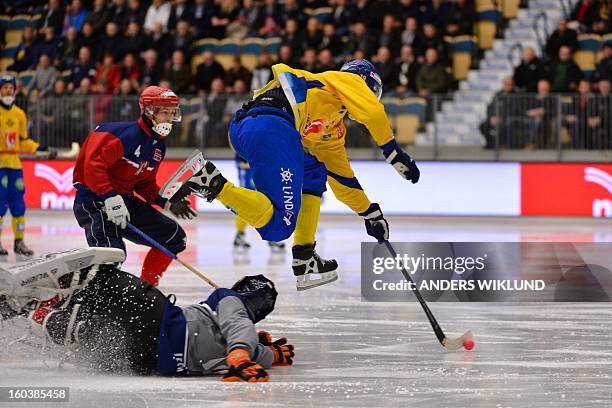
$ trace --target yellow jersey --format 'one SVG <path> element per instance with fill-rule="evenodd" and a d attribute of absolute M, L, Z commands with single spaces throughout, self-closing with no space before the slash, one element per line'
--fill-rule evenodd
<path fill-rule="evenodd" d="M 281 87 L 291 105 L 295 119 L 296 129 L 300 132 L 304 146 L 309 150 L 316 151 L 317 145 L 324 144 L 328 148 L 332 145 L 344 145 L 344 138 L 346 130 L 342 121 L 347 112 L 351 118 L 365 126 L 379 146 L 386 144 L 394 138 L 389 121 L 383 106 L 361 77 L 350 72 L 331 71 L 315 74 L 302 70 L 292 68 L 284 64 L 276 64 L 272 66 L 273 78 L 264 88 L 255 91 L 254 98 L 271 89 Z"/>
<path fill-rule="evenodd" d="M 39 144 L 28 137 L 27 128 L 27 118 L 25 112 L 14 104 L 8 110 L 4 106 L 0 105 L 0 168 L 21 169 L 21 162 L 19 156 L 20 152 L 33 154 L 37 151 Z"/>

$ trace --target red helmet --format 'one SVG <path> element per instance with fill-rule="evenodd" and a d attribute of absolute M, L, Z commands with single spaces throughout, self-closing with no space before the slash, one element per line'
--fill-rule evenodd
<path fill-rule="evenodd" d="M 148 86 L 141 92 L 139 99 L 139 104 L 142 114 L 149 107 L 153 108 L 168 107 L 178 109 L 180 105 L 178 96 L 170 89 L 157 86 Z"/>

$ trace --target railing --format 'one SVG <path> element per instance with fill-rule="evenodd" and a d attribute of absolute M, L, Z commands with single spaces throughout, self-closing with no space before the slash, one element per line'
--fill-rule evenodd
<path fill-rule="evenodd" d="M 474 107 L 474 111 L 451 115 L 447 121 L 443 110 L 444 102 L 452 99 L 453 95 L 409 96 L 400 97 L 384 96 L 383 101 L 395 135 L 399 143 L 405 146 L 418 158 L 428 160 L 521 160 L 536 151 L 547 153 L 541 160 L 572 160 L 564 153 L 572 151 L 603 152 L 612 160 L 612 98 L 590 95 L 581 98 L 577 95 L 552 95 L 542 99 L 533 93 L 495 97 L 484 110 L 484 103 Z M 73 141 L 81 143 L 99 123 L 114 121 L 133 121 L 139 116 L 138 96 L 70 96 L 54 97 L 50 96 L 25 105 L 24 99 L 17 102 L 28 111 L 30 135 L 44 145 L 56 147 L 69 147 Z M 230 121 L 237 109 L 248 99 L 248 95 L 223 94 L 181 98 L 182 122 L 176 125 L 166 140 L 169 148 L 196 148 L 207 151 L 210 158 L 216 155 L 231 156 L 227 137 Z M 346 145 L 356 157 L 365 158 L 379 157 L 379 152 L 365 127 L 346 118 L 345 123 L 347 127 Z"/>

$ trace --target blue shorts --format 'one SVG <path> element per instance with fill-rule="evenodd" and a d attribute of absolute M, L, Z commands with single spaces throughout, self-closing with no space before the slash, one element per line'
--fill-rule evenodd
<path fill-rule="evenodd" d="M 22 169 L 0 168 L 0 217 L 3 217 L 9 208 L 13 217 L 20 217 L 24 215 L 26 208 L 24 199 L 25 187 Z"/>

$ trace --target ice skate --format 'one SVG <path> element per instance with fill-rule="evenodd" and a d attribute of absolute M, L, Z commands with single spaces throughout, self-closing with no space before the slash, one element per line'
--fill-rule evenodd
<path fill-rule="evenodd" d="M 200 196 L 210 202 L 212 202 L 221 191 L 227 180 L 219 171 L 212 162 L 208 161 L 202 169 L 201 169 L 192 176 L 183 182 L 183 185 L 171 199 L 171 201 L 177 201 L 185 198 L 192 194 Z"/>
<path fill-rule="evenodd" d="M 26 245 L 22 239 L 16 239 L 14 242 L 14 251 L 16 255 L 24 258 L 28 258 L 33 256 L 35 252 L 28 247 Z"/>
<path fill-rule="evenodd" d="M 268 244 L 272 253 L 284 253 L 285 251 L 285 246 L 286 246 L 284 242 L 276 242 L 268 241 Z"/>
<path fill-rule="evenodd" d="M 327 260 L 323 259 L 316 253 L 315 248 L 316 243 L 309 245 L 297 245 L 292 248 L 293 256 L 292 268 L 296 279 L 296 287 L 298 291 L 302 291 L 329 283 L 335 281 L 338 277 L 336 272 L 338 265 L 335 260 Z"/>
<path fill-rule="evenodd" d="M 248 251 L 251 246 L 246 240 L 245 233 L 243 232 L 237 232 L 235 238 L 233 242 L 233 247 L 234 251 Z"/>

